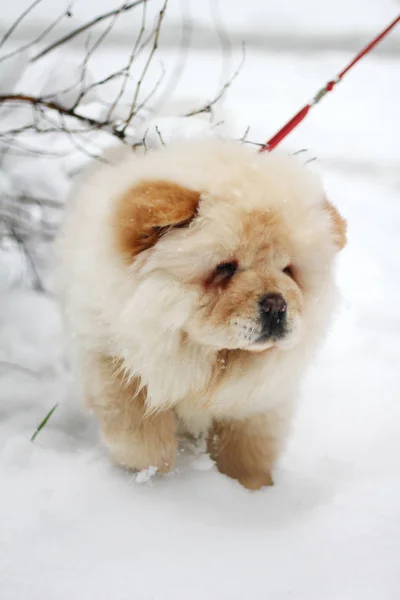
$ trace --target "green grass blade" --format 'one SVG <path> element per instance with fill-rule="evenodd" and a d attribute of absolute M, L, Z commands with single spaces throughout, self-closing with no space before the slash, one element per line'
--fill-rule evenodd
<path fill-rule="evenodd" d="M 44 418 L 37 427 L 30 439 L 30 441 L 34 442 L 36 438 L 39 433 L 45 426 L 57 408 L 59 404 L 57 402 L 50 410 Z"/>

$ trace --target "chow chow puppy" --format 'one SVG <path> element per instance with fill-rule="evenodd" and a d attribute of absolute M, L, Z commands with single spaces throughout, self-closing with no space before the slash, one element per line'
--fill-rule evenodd
<path fill-rule="evenodd" d="M 271 471 L 284 443 L 302 375 L 330 321 L 335 295 L 333 270 L 336 253 L 345 245 L 345 222 L 325 196 L 319 180 L 294 157 L 272 153 L 258 153 L 241 142 L 211 140 L 174 143 L 151 151 L 116 153 L 107 164 L 93 165 L 74 187 L 60 238 L 61 261 L 59 283 L 65 317 L 72 336 L 85 401 L 99 419 L 102 437 L 116 463 L 137 471 L 154 465 L 161 473 L 173 468 L 179 431 L 207 437 L 208 450 L 221 472 L 239 481 L 251 490 L 272 484 Z"/>

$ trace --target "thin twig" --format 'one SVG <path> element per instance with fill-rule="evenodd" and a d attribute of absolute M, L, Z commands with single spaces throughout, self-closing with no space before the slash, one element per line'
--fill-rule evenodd
<path fill-rule="evenodd" d="M 147 7 L 147 0 L 144 0 L 143 8 L 142 13 L 142 18 L 141 27 L 138 36 L 130 54 L 128 61 L 126 65 L 123 70 L 124 72 L 124 78 L 121 86 L 114 100 L 109 109 L 107 117 L 110 120 L 124 93 L 130 76 L 132 65 L 143 37 L 145 30 L 146 25 Z"/>
<path fill-rule="evenodd" d="M 39 375 L 39 373 L 31 369 L 15 363 L 9 361 L 1 360 L 0 361 L 0 367 L 4 367 L 8 369 L 14 369 L 19 371 L 30 376 L 37 378 Z"/>
<path fill-rule="evenodd" d="M 88 42 L 88 49 L 85 56 L 82 66 L 81 79 L 80 83 L 81 85 L 81 90 L 72 108 L 76 109 L 80 102 L 83 98 L 88 92 L 87 86 L 85 85 L 86 81 L 86 77 L 88 65 L 91 57 L 94 53 L 100 46 L 104 40 L 113 28 L 125 5 L 121 5 L 119 9 L 117 9 L 110 22 L 105 29 L 94 43 L 92 47 L 90 47 Z"/>
<path fill-rule="evenodd" d="M 108 12 L 95 18 L 51 44 L 32 58 L 30 62 L 34 62 L 46 55 L 56 48 L 62 45 L 106 19 L 111 18 L 121 12 L 127 12 L 139 5 L 143 4 L 146 0 L 137 0 L 128 4 L 124 4 L 118 8 Z"/>
<path fill-rule="evenodd" d="M 106 76 L 102 79 L 94 82 L 90 84 L 85 87 L 83 92 L 80 97 L 78 104 L 81 102 L 82 98 L 88 94 L 92 89 L 99 87 L 108 83 L 113 80 L 123 76 L 125 71 L 125 67 L 118 71 Z M 52 100 L 56 96 L 61 96 L 70 92 L 76 89 L 79 84 L 76 82 L 65 88 L 46 94 L 40 96 L 41 100 Z M 72 107 L 73 109 L 76 108 L 75 103 Z M 107 121 L 111 121 L 111 119 L 107 118 Z M 100 101 L 98 98 L 97 100 L 99 103 Z"/>
<path fill-rule="evenodd" d="M 45 293 L 45 288 L 43 284 L 35 263 L 26 245 L 26 243 L 22 236 L 17 233 L 16 229 L 12 227 L 8 227 L 12 236 L 15 240 L 18 245 L 22 250 L 31 270 L 34 279 L 33 288 L 37 291 L 41 293 Z"/>
<path fill-rule="evenodd" d="M 260 143 L 248 140 L 244 139 L 246 140 L 240 140 L 242 143 L 251 145 L 256 146 L 260 148 L 264 146 L 266 144 L 264 143 Z"/>
<path fill-rule="evenodd" d="M 147 147 L 147 143 L 146 140 L 148 133 L 149 130 L 147 128 L 145 131 L 142 139 L 141 142 L 133 144 L 132 148 L 136 148 L 142 146 L 144 146 L 143 147 L 146 153 L 148 149 Z"/>
<path fill-rule="evenodd" d="M 115 136 L 121 140 L 125 139 L 125 133 L 117 128 L 115 124 L 110 121 L 102 121 L 81 115 L 71 108 L 66 108 L 56 102 L 44 100 L 43 98 L 22 94 L 9 94 L 5 95 L 0 95 L 0 104 L 8 102 L 18 102 L 27 103 L 37 107 L 42 107 L 51 110 L 55 110 L 61 115 L 72 117 L 96 129 L 108 129 L 109 133 Z"/>
<path fill-rule="evenodd" d="M 216 33 L 220 44 L 222 57 L 221 73 L 220 78 L 219 85 L 223 85 L 225 81 L 225 72 L 229 72 L 231 70 L 232 48 L 232 42 L 227 31 L 223 20 L 220 13 L 220 2 L 210 2 L 210 10 L 214 24 Z"/>
<path fill-rule="evenodd" d="M 165 0 L 162 9 L 160 10 L 156 25 L 154 32 L 153 44 L 150 52 L 141 74 L 136 87 L 134 97 L 131 106 L 129 114 L 121 130 L 122 133 L 124 133 L 129 125 L 136 111 L 136 107 L 141 87 L 158 46 L 159 37 L 163 20 L 167 6 L 169 0 Z"/>
<path fill-rule="evenodd" d="M 2 132 L 0 130 L 0 144 L 12 143 L 11 137 L 29 131 L 33 131 L 38 134 L 42 135 L 48 135 L 54 133 L 63 133 L 63 131 L 58 124 L 54 123 L 49 117 L 48 115 L 42 115 L 42 120 L 46 124 L 42 127 L 40 123 L 35 120 L 35 122 Z M 93 132 L 93 127 L 86 127 L 82 126 L 77 128 L 68 125 L 68 131 L 71 133 L 81 134 Z M 63 154 L 58 154 L 58 156 L 65 155 Z"/>
<path fill-rule="evenodd" d="M 217 104 L 231 86 L 236 78 L 240 73 L 245 61 L 246 56 L 245 51 L 245 45 L 243 42 L 242 47 L 242 58 L 240 63 L 238 67 L 231 77 L 223 86 L 215 97 L 208 103 L 199 109 L 194 110 L 190 112 L 185 115 L 186 117 L 195 116 L 202 113 L 209 113 L 212 111 L 212 107 Z"/>
<path fill-rule="evenodd" d="M 62 209 L 62 203 L 52 198 L 39 198 L 23 194 L 18 196 L 18 200 L 23 203 L 28 204 L 35 204 L 41 206 L 41 207 L 46 206 L 51 208 Z"/>
<path fill-rule="evenodd" d="M 245 130 L 243 135 L 240 139 L 241 142 L 245 142 L 247 141 L 247 137 L 249 133 L 251 127 L 252 126 L 248 125 Z"/>
<path fill-rule="evenodd" d="M 160 76 L 156 82 L 152 89 L 149 93 L 143 100 L 141 103 L 137 105 L 136 110 L 136 115 L 147 105 L 151 98 L 155 95 L 161 84 L 164 79 L 166 72 L 165 68 L 163 64 L 161 64 L 161 72 Z"/>
<path fill-rule="evenodd" d="M 102 79 L 95 82 L 86 87 L 85 91 L 85 95 L 89 92 L 95 88 L 99 87 L 108 83 L 124 75 L 125 68 L 120 71 L 111 74 L 107 76 Z"/>
<path fill-rule="evenodd" d="M 71 2 L 66 9 L 47 27 L 40 33 L 38 37 L 26 44 L 0 57 L 0 63 L 5 61 L 10 58 L 27 50 L 42 41 L 65 17 L 70 16 L 70 10 L 72 6 Z"/>
<path fill-rule="evenodd" d="M 185 67 L 192 39 L 193 27 L 191 20 L 182 14 L 182 33 L 179 45 L 179 54 L 177 63 L 165 86 L 160 98 L 158 100 L 155 110 L 157 113 L 158 108 L 163 106 L 168 99 L 172 96 L 180 81 Z M 185 0 L 181 0 L 181 13 L 184 6 L 188 8 L 189 4 Z"/>
<path fill-rule="evenodd" d="M 4 144 L 4 147 L 1 148 L 0 157 L 3 158 L 6 153 L 12 156 L 32 156 L 54 158 L 60 158 L 68 156 L 69 152 L 62 152 L 48 151 L 36 148 L 31 148 L 27 146 L 14 140 L 10 141 L 7 141 L 7 145 L 5 145 L 4 141 L 0 141 L 0 144 Z M 11 151 L 15 148 L 15 152 Z"/>
<path fill-rule="evenodd" d="M 86 148 L 84 144 L 85 140 L 78 141 L 73 133 L 69 129 L 65 123 L 64 116 L 60 115 L 60 118 L 62 122 L 62 130 L 67 136 L 70 140 L 73 146 L 79 151 L 92 160 L 95 159 L 101 162 L 107 162 L 102 159 L 101 154 L 95 154 Z"/>
<path fill-rule="evenodd" d="M 165 143 L 163 139 L 160 131 L 157 125 L 155 128 L 155 129 L 162 145 L 163 145 L 164 147 Z"/>
<path fill-rule="evenodd" d="M 24 18 L 43 0 L 34 0 L 31 5 L 29 5 L 25 11 L 23 11 L 11 26 L 6 32 L 0 41 L 0 50 L 6 42 L 17 28 Z"/>

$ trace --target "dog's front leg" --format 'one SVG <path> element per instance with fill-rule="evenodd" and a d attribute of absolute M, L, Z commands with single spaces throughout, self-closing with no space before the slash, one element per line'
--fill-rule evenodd
<path fill-rule="evenodd" d="M 146 410 L 146 389 L 141 389 L 137 379 L 128 379 L 120 369 L 118 363 L 106 356 L 97 356 L 91 363 L 88 374 L 92 379 L 87 379 L 86 392 L 88 404 L 93 410 L 100 421 L 103 438 L 115 462 L 127 468 L 134 470 L 140 470 L 153 466 L 160 472 L 167 472 L 173 467 L 177 446 L 177 442 L 175 433 L 176 421 L 173 411 L 168 409 L 149 414 Z"/>
<path fill-rule="evenodd" d="M 208 439 L 208 450 L 211 456 L 216 462 L 219 471 L 237 480 L 248 489 L 257 490 L 264 486 L 273 486 L 272 470 L 281 449 L 284 426 L 280 413 L 271 412 L 267 414 L 259 414 L 243 420 L 215 420 Z"/>

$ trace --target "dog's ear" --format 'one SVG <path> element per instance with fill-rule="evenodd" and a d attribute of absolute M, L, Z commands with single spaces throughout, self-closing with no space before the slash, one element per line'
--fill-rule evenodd
<path fill-rule="evenodd" d="M 343 249 L 347 242 L 347 224 L 334 205 L 330 203 L 326 197 L 324 199 L 324 205 L 325 209 L 329 213 L 332 225 L 332 230 L 334 238 L 335 243 L 339 250 Z"/>
<path fill-rule="evenodd" d="M 157 180 L 155 181 L 143 181 L 128 190 L 118 201 L 114 220 L 117 245 L 120 252 L 130 261 L 138 254 L 154 245 L 161 236 L 172 228 L 187 226 L 195 216 L 200 198 L 200 193 L 167 181 Z"/>

